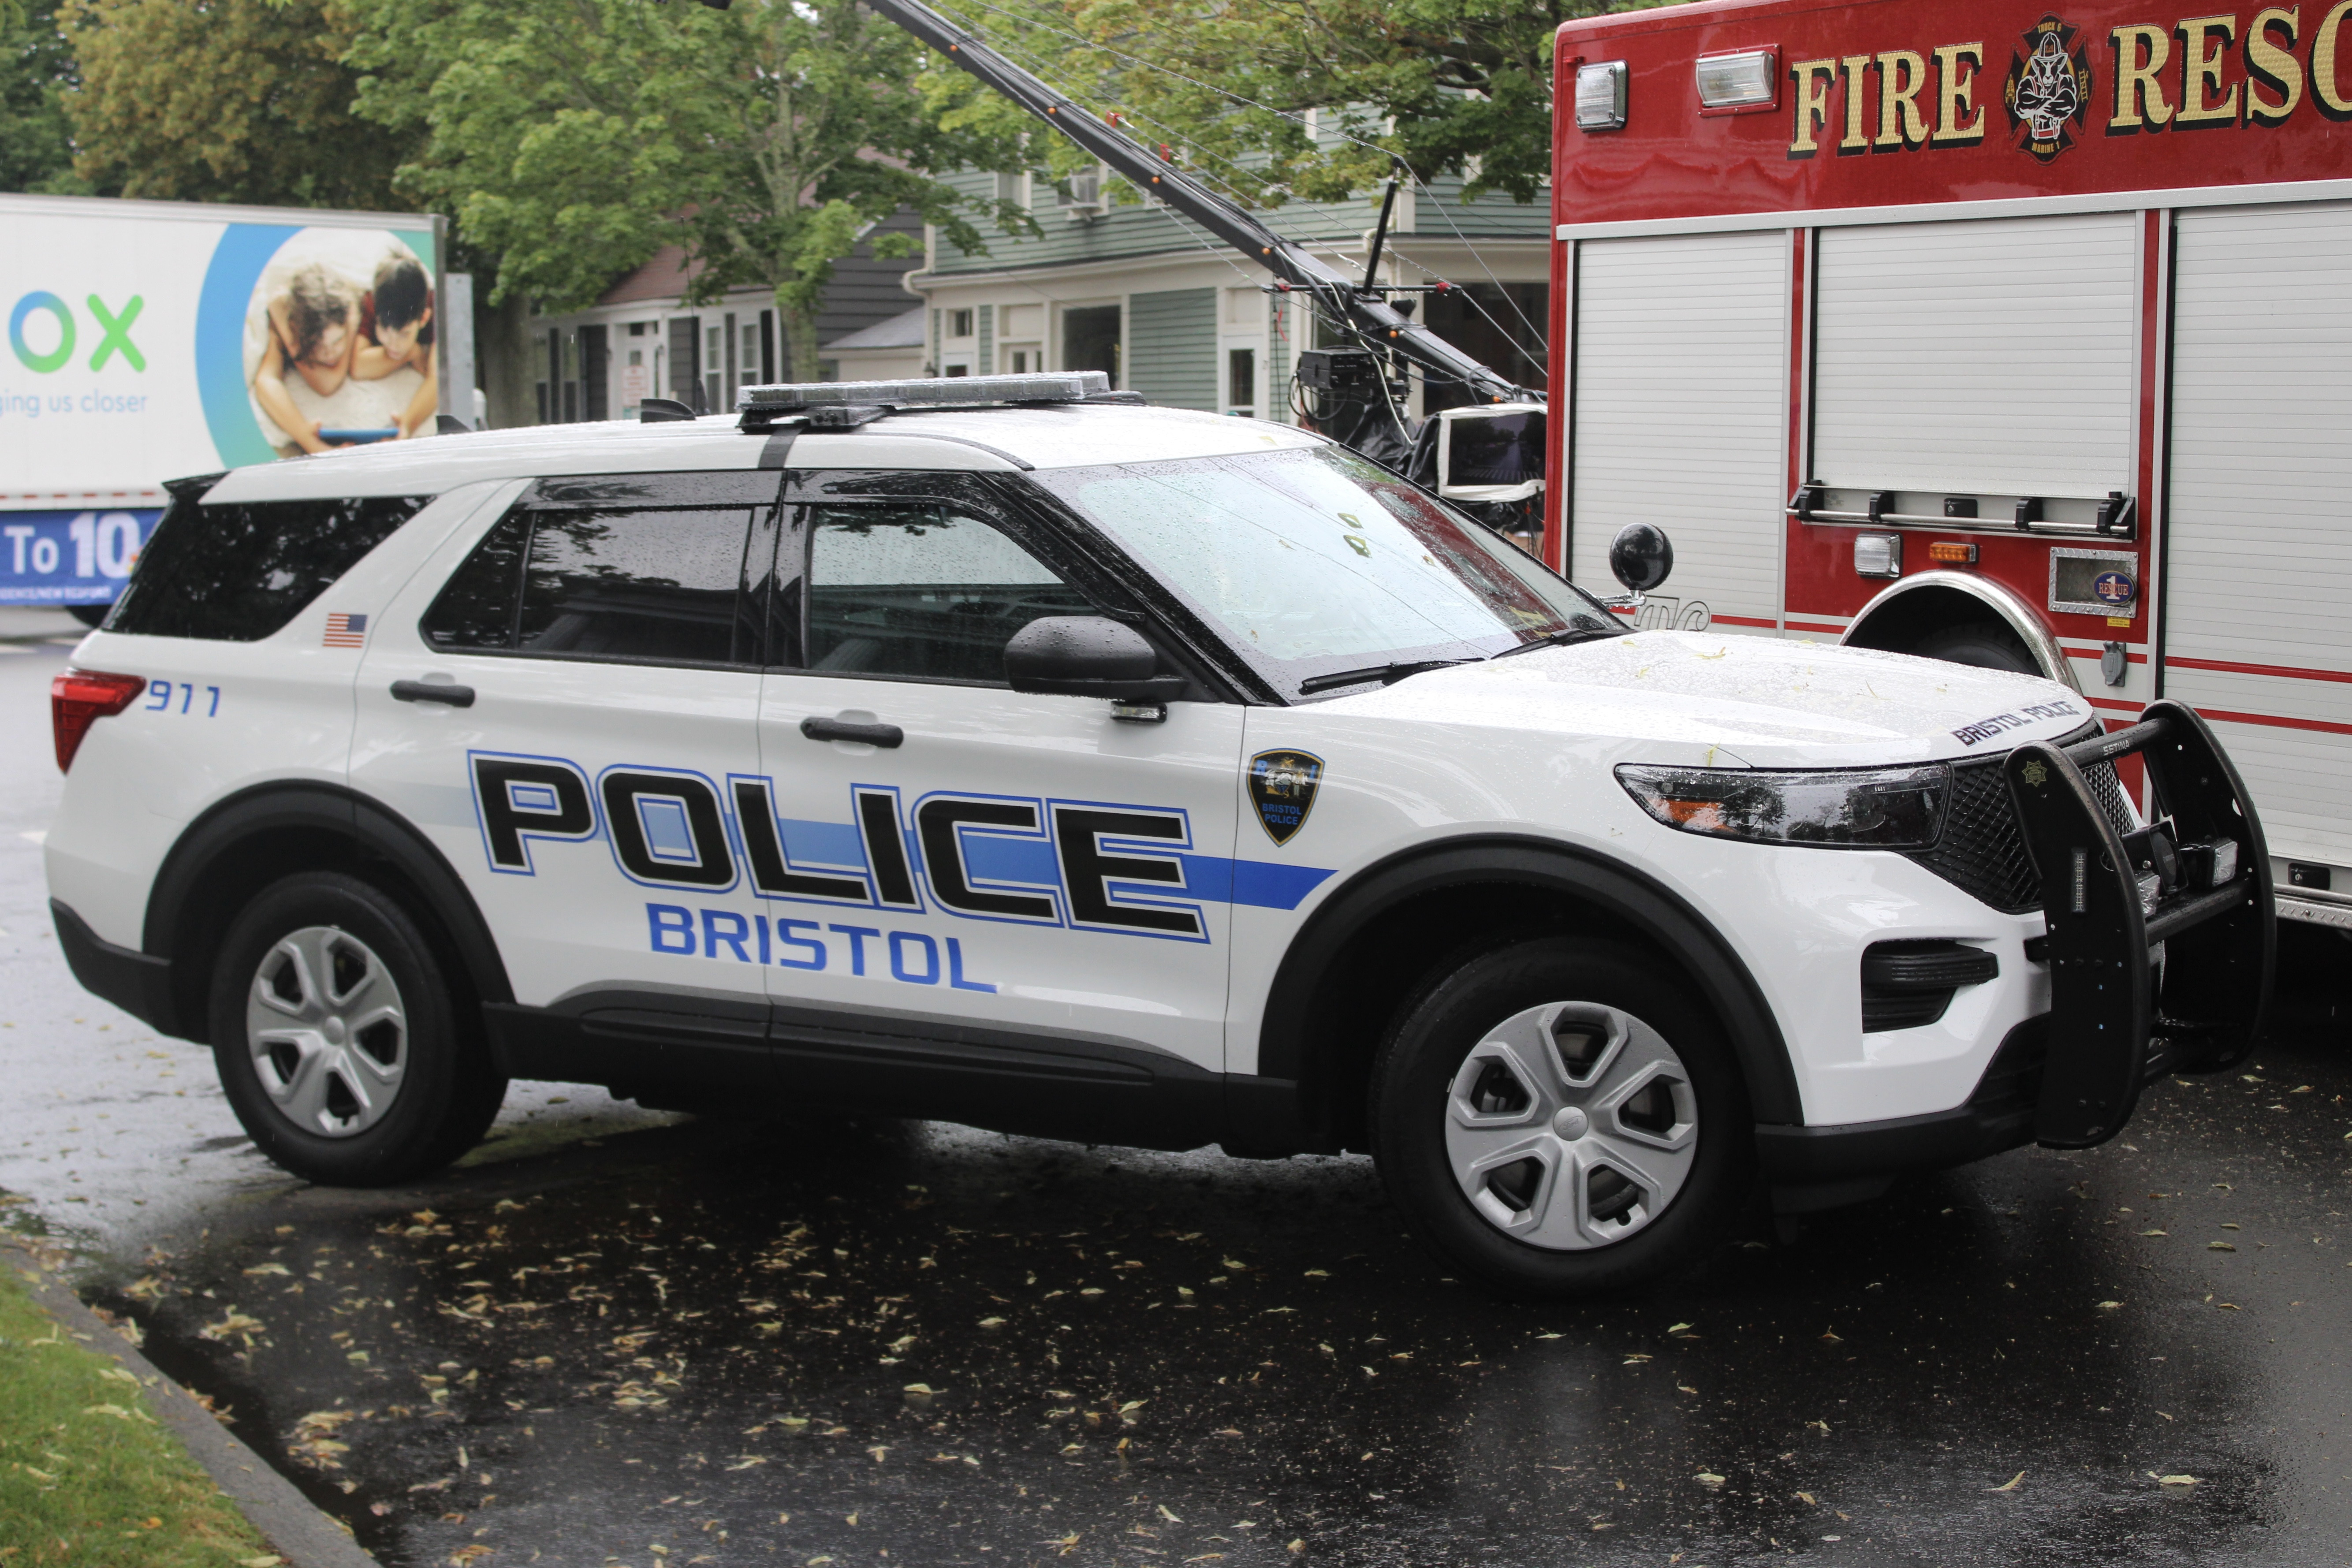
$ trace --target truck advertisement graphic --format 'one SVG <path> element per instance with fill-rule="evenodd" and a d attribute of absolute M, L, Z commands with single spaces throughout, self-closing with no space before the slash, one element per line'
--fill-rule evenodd
<path fill-rule="evenodd" d="M 349 445 L 434 434 L 441 395 L 434 308 L 443 293 L 436 222 L 432 217 L 231 207 L 213 205 L 0 195 L 0 310 L 6 312 L 7 344 L 0 358 L 0 604 L 102 606 L 115 598 L 164 503 L 163 480 Z"/>

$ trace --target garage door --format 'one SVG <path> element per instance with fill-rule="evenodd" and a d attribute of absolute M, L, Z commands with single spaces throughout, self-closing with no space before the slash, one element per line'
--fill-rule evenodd
<path fill-rule="evenodd" d="M 1617 592 L 1605 561 L 1609 542 L 1627 522 L 1652 522 L 1667 530 L 1677 563 L 1656 607 L 1683 624 L 1769 629 L 1777 625 L 1780 547 L 1783 526 L 1789 237 L 1780 231 L 1750 234 L 1581 242 L 1579 247 L 1570 545 L 1572 578 L 1598 592 Z"/>
<path fill-rule="evenodd" d="M 1820 234 L 1811 476 L 1836 489 L 2094 499 L 2131 489 L 2136 215 L 2114 214 L 2012 220 L 1905 224 L 1823 229 Z"/>
<path fill-rule="evenodd" d="M 2165 692 L 2209 712 L 2251 785 L 2275 853 L 2352 868 L 2352 645 L 2346 628 L 2352 624 L 2352 205 L 2191 210 L 2177 220 L 2170 512 L 2166 538 Z M 2352 890 L 2352 872 L 2336 871 L 2337 891 Z"/>

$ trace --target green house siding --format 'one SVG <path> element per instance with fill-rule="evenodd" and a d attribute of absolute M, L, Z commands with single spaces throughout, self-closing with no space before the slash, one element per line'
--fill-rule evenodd
<path fill-rule="evenodd" d="M 1125 366 L 1127 384 L 1156 405 L 1214 412 L 1220 405 L 1217 357 L 1217 293 L 1213 288 L 1131 294 L 1129 300 Z"/>
<path fill-rule="evenodd" d="M 1008 235 L 986 215 L 970 210 L 986 249 L 964 253 L 942 238 L 936 252 L 934 275 L 945 279 L 963 274 L 1160 256 L 1226 257 L 1225 246 L 1164 206 L 1115 204 L 1100 216 L 1076 220 L 1053 204 L 1052 188 L 1040 181 L 1034 210 L 1041 231 L 1038 237 Z M 1422 237 L 1439 239 L 1542 238 L 1549 230 L 1549 213 L 1544 201 L 1522 205 L 1493 193 L 1474 203 L 1461 202 L 1462 178 L 1448 174 L 1433 180 L 1419 198 L 1414 230 Z M 1292 202 L 1256 215 L 1279 233 L 1320 246 L 1353 246 L 1377 220 L 1381 195 L 1377 189 L 1352 200 L 1336 203 Z M 993 175 L 960 174 L 947 181 L 976 201 L 993 197 Z M 1106 184 L 1124 195 L 1128 187 L 1113 180 Z"/>

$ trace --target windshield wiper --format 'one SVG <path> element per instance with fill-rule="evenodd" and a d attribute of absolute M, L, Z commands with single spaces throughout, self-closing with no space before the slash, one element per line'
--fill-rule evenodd
<path fill-rule="evenodd" d="M 1523 643 L 1493 655 L 1492 658 L 1503 658 L 1548 647 L 1570 646 L 1580 642 L 1620 635 L 1618 630 L 1603 627 L 1570 627 L 1532 641 Z"/>
<path fill-rule="evenodd" d="M 1299 683 L 1300 695 L 1312 695 L 1322 691 L 1376 681 L 1385 687 L 1416 674 L 1475 661 L 1466 658 L 1397 662 L 1352 670 L 1329 673 L 1310 678 Z"/>

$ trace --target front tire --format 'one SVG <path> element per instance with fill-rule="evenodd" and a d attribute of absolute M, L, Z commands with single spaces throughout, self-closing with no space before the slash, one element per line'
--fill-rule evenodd
<path fill-rule="evenodd" d="M 445 1166 L 474 1145 L 496 1115 L 507 1089 L 460 1013 L 435 944 L 404 908 L 374 886 L 338 872 L 290 876 L 264 889 L 238 916 L 222 946 L 214 979 L 209 1018 L 217 1069 L 231 1106 L 258 1150 L 290 1173 L 320 1184 L 365 1187 L 395 1184 Z"/>
<path fill-rule="evenodd" d="M 1459 1268 L 1502 1290 L 1554 1297 L 1591 1295 L 1635 1286 L 1695 1259 L 1713 1245 L 1749 1199 L 1754 1166 L 1752 1123 L 1744 1080 L 1712 1016 L 1686 996 L 1690 986 L 1634 948 L 1605 941 L 1549 937 L 1466 956 L 1407 1005 L 1385 1041 L 1373 1074 L 1371 1121 L 1375 1157 L 1392 1196 L 1432 1246 Z"/>

